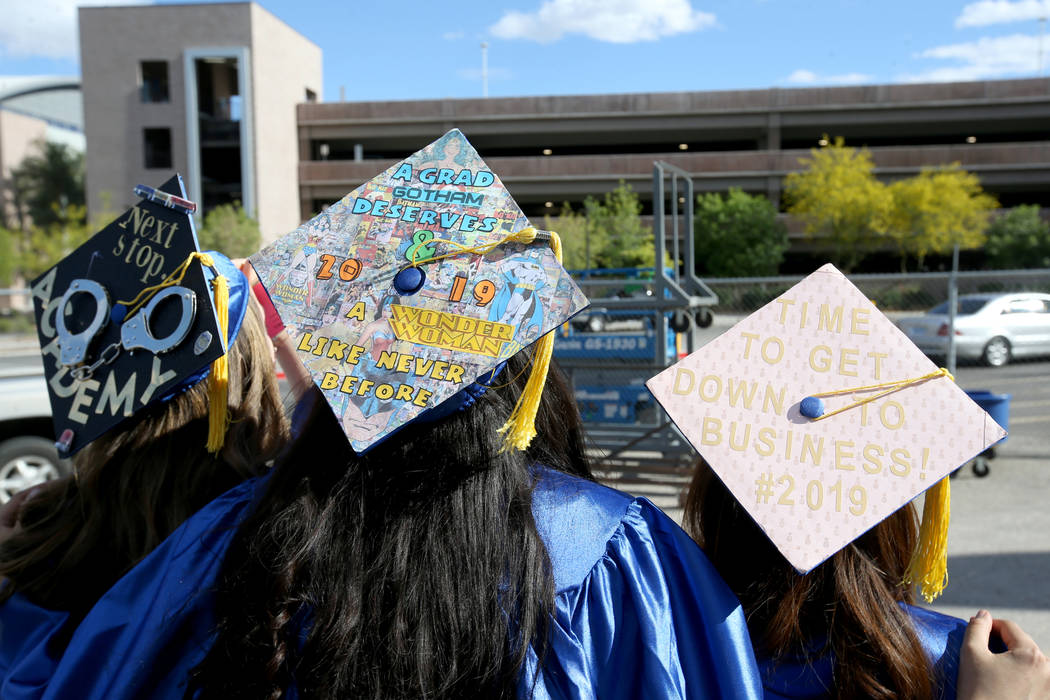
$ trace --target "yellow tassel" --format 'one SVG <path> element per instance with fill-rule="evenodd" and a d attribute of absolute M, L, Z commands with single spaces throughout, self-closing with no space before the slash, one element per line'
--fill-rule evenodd
<path fill-rule="evenodd" d="M 536 435 L 535 422 L 553 351 L 554 333 L 549 331 L 537 341 L 533 362 L 533 368 L 525 387 L 507 422 L 497 431 L 504 435 L 504 442 L 501 451 L 513 448 L 524 451 Z M 550 246 L 558 262 L 562 263 L 562 250 L 560 238 L 556 233 L 550 232 Z M 517 242 L 528 243 L 535 239 L 536 231 L 530 227 L 515 234 Z"/>
<path fill-rule="evenodd" d="M 505 242 L 517 242 L 528 245 L 532 243 L 536 238 L 537 230 L 532 227 L 527 227 L 509 235 L 501 242 L 501 244 Z M 561 260 L 560 255 L 559 257 L 559 263 Z"/>
<path fill-rule="evenodd" d="M 227 352 L 213 361 L 208 381 L 209 415 L 209 429 L 207 447 L 209 452 L 216 453 L 223 447 L 228 423 L 227 403 L 228 381 L 228 347 Z M 216 274 L 213 280 L 213 295 L 218 318 L 219 331 L 225 344 L 228 337 L 228 314 L 229 292 L 228 281 L 221 275 Z M 209 264 L 202 257 L 202 263 Z"/>
<path fill-rule="evenodd" d="M 946 477 L 926 491 L 917 549 L 905 573 L 904 580 L 905 585 L 918 585 L 923 598 L 930 604 L 948 584 L 947 569 L 947 535 L 950 517 L 950 479 Z"/>

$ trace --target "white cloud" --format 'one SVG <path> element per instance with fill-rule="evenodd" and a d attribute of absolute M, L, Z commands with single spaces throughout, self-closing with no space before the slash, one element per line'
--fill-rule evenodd
<path fill-rule="evenodd" d="M 1036 36 L 1019 34 L 1010 36 L 980 39 L 976 41 L 935 47 L 919 53 L 917 57 L 954 61 L 958 64 L 902 76 L 900 79 L 906 82 L 944 82 L 977 80 L 1015 75 L 1035 74 L 1038 70 L 1040 38 Z"/>
<path fill-rule="evenodd" d="M 8 3 L 5 7 L 0 25 L 0 53 L 21 57 L 40 57 L 78 60 L 77 6 L 142 4 L 142 0 L 33 0 Z"/>
<path fill-rule="evenodd" d="M 956 28 L 971 27 L 979 27 L 997 24 L 1034 20 L 1050 16 L 1050 0 L 1019 0 L 1015 2 L 1008 0 L 981 0 L 965 6 L 955 22 Z"/>
<path fill-rule="evenodd" d="M 630 43 L 655 40 L 661 37 L 691 32 L 714 26 L 716 21 L 715 15 L 693 9 L 690 0 L 544 0 L 538 9 L 531 13 L 508 11 L 489 30 L 494 36 L 506 39 L 524 39 L 544 43 L 555 42 L 567 34 L 581 34 L 596 40 L 614 43 Z"/>
<path fill-rule="evenodd" d="M 803 85 L 853 85 L 873 82 L 872 76 L 861 73 L 852 73 L 822 76 L 805 69 L 798 69 L 791 73 L 785 80 L 786 84 Z"/>

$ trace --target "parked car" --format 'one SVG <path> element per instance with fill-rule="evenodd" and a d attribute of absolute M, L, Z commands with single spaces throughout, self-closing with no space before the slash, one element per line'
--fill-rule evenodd
<path fill-rule="evenodd" d="M 956 358 L 966 360 L 979 360 L 992 367 L 1002 366 L 1014 359 L 1044 355 L 1050 355 L 1050 294 L 1025 292 L 1021 293 L 979 294 L 959 295 L 955 323 Z M 911 341 L 929 356 L 946 357 L 948 350 L 948 302 L 944 302 L 929 310 L 924 316 L 905 318 L 898 321 L 898 325 Z"/>
<path fill-rule="evenodd" d="M 54 445 L 54 434 L 49 396 L 42 370 L 6 372 L 0 375 L 0 379 L 4 400 L 0 404 L 0 503 L 5 503 L 17 492 L 43 482 L 69 474 L 71 468 L 68 460 L 61 460 Z"/>

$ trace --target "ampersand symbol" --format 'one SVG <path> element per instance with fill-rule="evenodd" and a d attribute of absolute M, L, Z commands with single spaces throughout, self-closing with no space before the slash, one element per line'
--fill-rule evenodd
<path fill-rule="evenodd" d="M 410 263 L 414 263 L 426 260 L 434 256 L 435 250 L 435 244 L 428 244 L 434 237 L 433 232 L 428 230 L 418 230 L 413 235 L 413 244 L 408 249 L 405 254 L 406 258 Z"/>

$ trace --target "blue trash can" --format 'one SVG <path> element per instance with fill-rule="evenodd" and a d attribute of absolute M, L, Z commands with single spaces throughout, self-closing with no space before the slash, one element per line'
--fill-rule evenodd
<path fill-rule="evenodd" d="M 972 390 L 965 393 L 993 418 L 1004 430 L 1008 430 L 1010 394 L 998 394 L 985 390 Z M 987 476 L 990 470 L 988 461 L 995 457 L 995 448 L 1003 443 L 1008 438 L 1004 436 L 1000 441 L 988 447 L 971 462 L 974 476 L 983 477 Z M 957 470 L 951 474 L 954 477 Z"/>
<path fill-rule="evenodd" d="M 972 390 L 965 393 L 990 415 L 1004 430 L 1008 430 L 1010 394 L 998 394 L 985 390 Z M 1001 444 L 1006 441 L 1005 437 L 995 445 Z"/>

